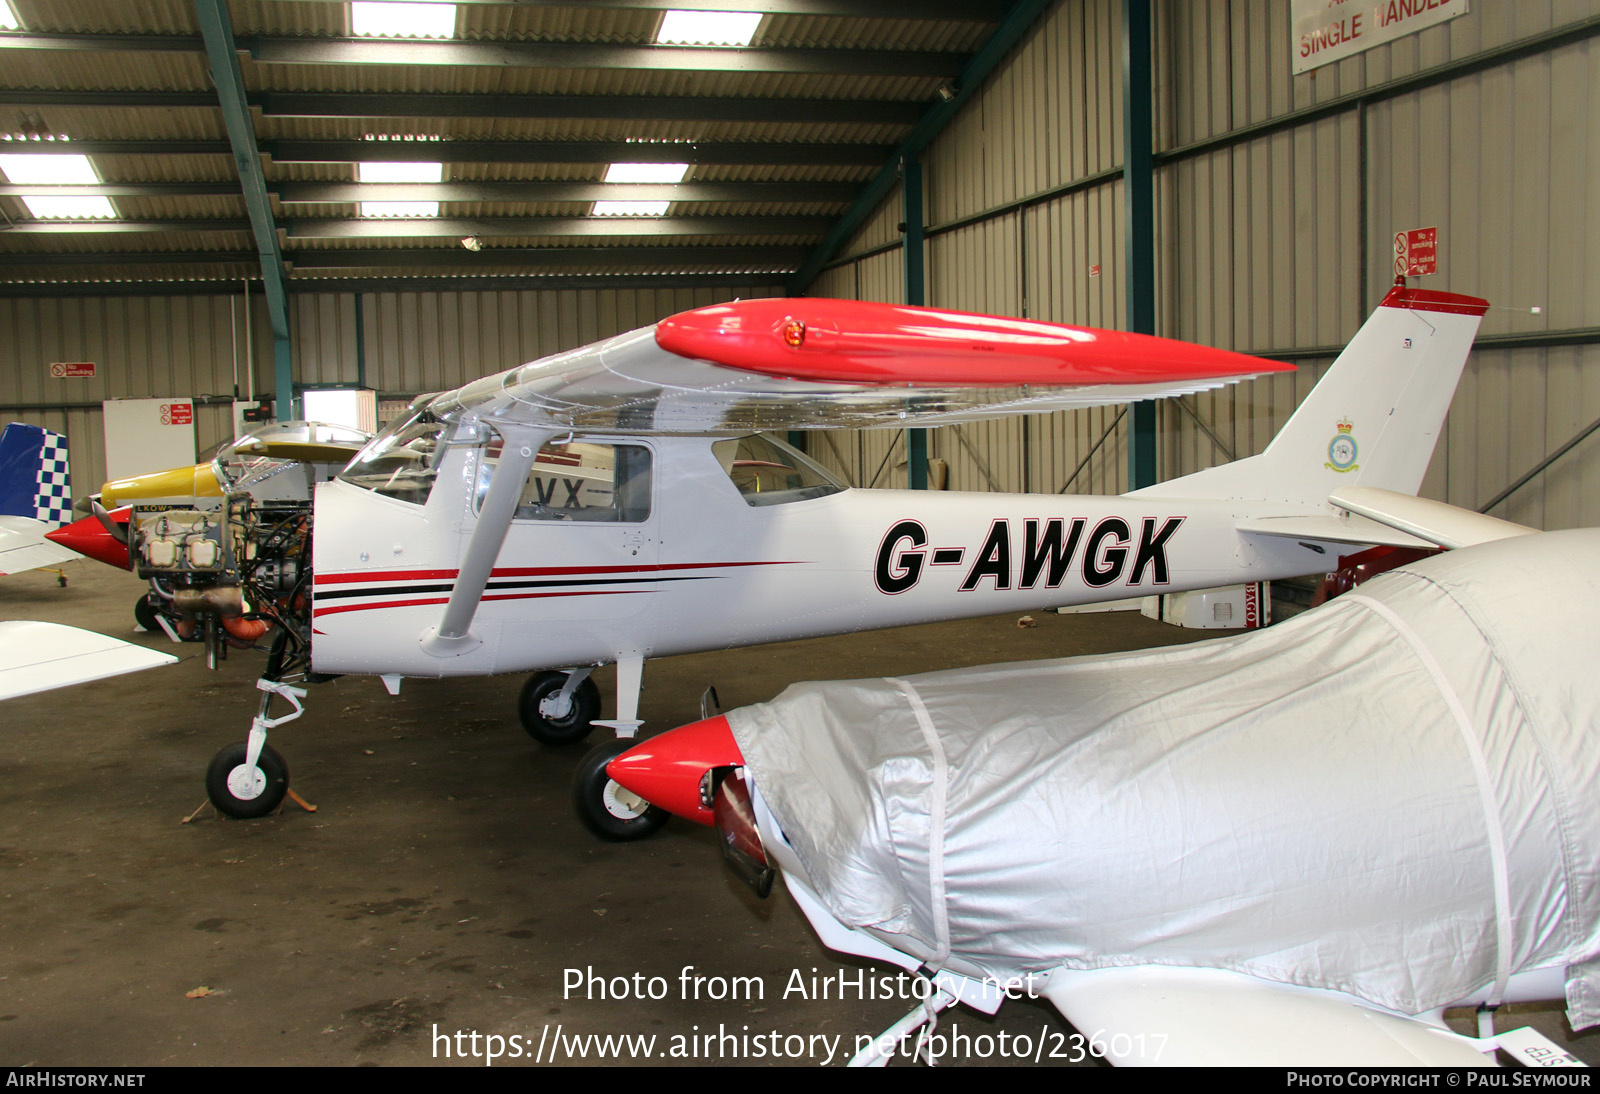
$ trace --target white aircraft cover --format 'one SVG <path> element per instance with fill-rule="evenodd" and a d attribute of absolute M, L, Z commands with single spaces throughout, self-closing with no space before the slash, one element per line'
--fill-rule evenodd
<path fill-rule="evenodd" d="M 1600 735 L 1600 616 L 1600 530 L 1517 537 L 1442 555 L 1377 579 L 1321 608 L 1263 632 L 1172 649 L 968 669 L 889 680 L 795 685 L 775 700 L 727 715 L 755 781 L 829 911 L 931 966 L 979 975 L 1158 964 L 1233 970 L 1272 981 L 1339 990 L 1409 1015 L 1454 1001 L 1523 969 L 1566 966 L 1569 1015 L 1575 1029 L 1600 1022 L 1600 878 Z"/>

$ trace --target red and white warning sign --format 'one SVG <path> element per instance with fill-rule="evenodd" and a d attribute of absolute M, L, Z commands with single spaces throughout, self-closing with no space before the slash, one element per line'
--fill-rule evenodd
<path fill-rule="evenodd" d="M 1394 269 L 1396 277 L 1419 276 L 1437 273 L 1437 226 L 1397 232 L 1394 240 L 1395 257 Z"/>
<path fill-rule="evenodd" d="M 96 373 L 96 365 L 92 362 L 54 362 L 49 365 L 49 375 L 54 378 L 83 377 L 94 377 Z"/>
<path fill-rule="evenodd" d="M 161 405 L 159 418 L 161 425 L 193 425 L 192 404 L 184 402 Z"/>

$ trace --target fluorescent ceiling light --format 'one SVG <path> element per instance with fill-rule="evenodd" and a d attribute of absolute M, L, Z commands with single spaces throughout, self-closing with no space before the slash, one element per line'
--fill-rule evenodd
<path fill-rule="evenodd" d="M 439 183 L 443 177 L 443 164 L 438 162 L 361 162 L 356 165 L 358 181 L 362 183 Z M 359 216 L 366 217 L 430 218 L 439 216 L 439 201 L 364 201 L 359 204 Z"/>
<path fill-rule="evenodd" d="M 96 185 L 101 181 L 86 156 L 81 154 L 14 154 L 0 154 L 0 168 L 10 183 L 20 185 Z"/>
<path fill-rule="evenodd" d="M 665 14 L 656 40 L 660 44 L 683 44 L 729 46 L 747 46 L 753 39 L 762 17 L 761 13 L 729 11 L 724 12 L 671 10 Z"/>
<path fill-rule="evenodd" d="M 660 183 L 673 184 L 681 182 L 686 175 L 689 165 L 685 163 L 617 163 L 610 166 L 604 178 L 606 183 Z"/>
<path fill-rule="evenodd" d="M 454 38 L 456 21 L 456 5 L 452 3 L 424 3 L 384 0 L 353 0 L 350 6 L 352 31 L 356 36 Z"/>
<path fill-rule="evenodd" d="M 86 196 L 53 197 L 41 196 L 25 196 L 20 199 L 34 217 L 40 219 L 115 219 L 117 214 L 106 197 Z"/>
<path fill-rule="evenodd" d="M 8 182 L 18 185 L 97 185 L 101 181 L 86 156 L 81 154 L 0 154 L 0 169 Z M 25 196 L 20 199 L 33 217 L 40 219 L 115 219 L 117 215 L 109 200 L 102 196 Z"/>
<path fill-rule="evenodd" d="M 419 218 L 430 218 L 439 216 L 439 201 L 365 201 L 359 203 L 359 215 L 363 217 Z"/>
<path fill-rule="evenodd" d="M 9 29 L 20 29 L 21 23 L 7 0 L 0 0 L 0 28 Z"/>
<path fill-rule="evenodd" d="M 669 205 L 669 201 L 595 201 L 592 213 L 597 216 L 615 216 L 658 217 L 664 215 Z"/>
<path fill-rule="evenodd" d="M 443 164 L 438 162 L 361 162 L 356 165 L 358 181 L 364 183 L 437 183 L 443 180 Z"/>

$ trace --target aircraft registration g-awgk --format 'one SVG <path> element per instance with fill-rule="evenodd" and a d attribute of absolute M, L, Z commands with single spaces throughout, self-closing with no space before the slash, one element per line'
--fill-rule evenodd
<path fill-rule="evenodd" d="M 621 737 L 586 756 L 578 772 L 580 812 L 591 827 L 616 839 L 649 833 L 664 816 L 593 775 L 637 732 L 643 662 L 652 657 L 953 618 L 1324 572 L 1344 543 L 1417 545 L 1420 541 L 1329 504 L 1332 487 L 1360 483 L 1413 494 L 1420 481 L 1486 302 L 1468 297 L 1396 287 L 1265 454 L 1117 498 L 850 489 L 766 430 L 922 426 L 1177 395 L 1288 367 L 1236 353 L 1132 334 L 876 303 L 768 298 L 707 307 L 420 400 L 315 495 L 312 566 L 280 567 L 273 587 L 245 588 L 249 602 L 286 605 L 248 740 L 213 759 L 207 788 L 221 811 L 238 817 L 269 813 L 288 788 L 283 760 L 264 744 L 269 729 L 302 713 L 303 681 L 321 674 L 374 673 L 394 692 L 403 678 L 530 672 L 518 710 L 528 732 L 545 744 L 575 743 L 600 724 Z M 615 716 L 601 721 L 593 667 L 616 664 Z M 224 545 L 265 573 L 261 547 Z M 294 708 L 269 719 L 273 694 Z"/>
<path fill-rule="evenodd" d="M 857 1037 L 860 1064 L 911 1052 L 917 1027 L 957 1001 L 992 1014 L 1006 998 L 1047 998 L 1084 1038 L 1077 1052 L 1128 1065 L 1483 1067 L 1496 1047 L 1533 1066 L 1582 1066 L 1571 1054 L 1528 1029 L 1492 1034 L 1490 1014 L 1501 1003 L 1564 999 L 1574 1030 L 1600 1024 L 1600 897 L 1592 867 L 1600 851 L 1600 679 L 1593 670 L 1600 582 L 1600 528 L 1546 533 L 1361 486 L 1349 501 L 1405 509 L 1405 522 L 1441 546 L 1467 546 L 1408 564 L 1268 630 L 1165 649 L 941 671 L 900 678 L 795 684 L 778 697 L 649 738 L 609 764 L 611 775 L 651 801 L 718 829 L 724 854 L 762 897 L 777 873 L 826 946 L 921 975 L 900 995 L 926 1001 L 880 1037 Z M 1446 1029 L 1444 1008 L 1481 1008 L 1476 1039 Z"/>

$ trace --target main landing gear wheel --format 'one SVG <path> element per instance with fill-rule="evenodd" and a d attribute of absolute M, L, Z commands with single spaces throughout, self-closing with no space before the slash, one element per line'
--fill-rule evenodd
<path fill-rule="evenodd" d="M 147 596 L 141 596 L 136 602 L 134 608 L 134 614 L 137 625 L 144 631 L 155 634 L 164 634 L 157 620 L 157 613 Z"/>
<path fill-rule="evenodd" d="M 526 732 L 541 744 L 552 746 L 574 744 L 586 738 L 592 729 L 592 721 L 600 712 L 601 701 L 599 691 L 592 679 L 586 678 L 579 684 L 562 707 L 560 693 L 567 681 L 567 674 L 560 672 L 542 672 L 531 675 L 521 690 L 518 702 L 518 716 Z"/>
<path fill-rule="evenodd" d="M 208 797 L 219 812 L 234 819 L 255 819 L 268 815 L 280 806 L 288 791 L 288 771 L 282 756 L 269 746 L 264 745 L 255 767 L 246 767 L 247 744 L 237 743 L 225 747 L 217 753 L 208 767 L 205 783 Z"/>
<path fill-rule="evenodd" d="M 574 775 L 573 790 L 574 805 L 581 821 L 597 836 L 612 841 L 628 841 L 645 838 L 659 829 L 668 820 L 666 811 L 643 800 L 610 779 L 604 769 L 611 760 L 637 743 L 633 739 L 618 738 L 595 747 L 584 756 Z"/>

